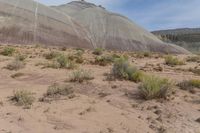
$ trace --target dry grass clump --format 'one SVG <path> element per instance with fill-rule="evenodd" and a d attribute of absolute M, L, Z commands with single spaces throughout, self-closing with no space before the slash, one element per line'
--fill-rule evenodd
<path fill-rule="evenodd" d="M 165 59 L 165 63 L 170 66 L 183 65 L 185 64 L 184 61 L 182 61 L 177 58 L 170 55 L 168 56 L 166 56 Z"/>
<path fill-rule="evenodd" d="M 147 51 L 145 52 L 136 52 L 135 55 L 136 58 L 143 58 L 148 57 L 152 57 L 152 53 Z"/>
<path fill-rule="evenodd" d="M 15 70 L 16 71 L 25 67 L 25 63 L 22 61 L 20 61 L 17 57 L 15 60 L 8 64 L 5 68 L 9 70 Z"/>
<path fill-rule="evenodd" d="M 189 62 L 200 62 L 200 56 L 191 56 L 187 57 L 186 61 Z"/>
<path fill-rule="evenodd" d="M 101 66 L 106 66 L 114 62 L 114 58 L 111 56 L 97 56 L 95 59 L 94 65 L 95 64 L 97 64 Z"/>
<path fill-rule="evenodd" d="M 20 54 L 16 56 L 16 60 L 22 61 L 26 61 L 24 60 L 28 57 L 26 55 Z"/>
<path fill-rule="evenodd" d="M 93 54 L 96 55 L 102 55 L 104 50 L 101 48 L 96 48 L 95 50 L 94 48 Z"/>
<path fill-rule="evenodd" d="M 63 55 L 59 55 L 56 59 L 57 63 L 59 64 L 59 68 L 68 68 L 69 67 L 69 63 L 70 61 L 67 56 Z"/>
<path fill-rule="evenodd" d="M 142 82 L 140 86 L 139 85 L 139 90 L 140 96 L 146 100 L 161 98 L 166 98 L 167 95 L 171 87 L 171 83 L 168 79 L 164 79 L 154 76 L 145 76 L 142 80 Z"/>
<path fill-rule="evenodd" d="M 200 68 L 194 67 L 196 68 L 190 68 L 189 71 L 195 74 L 200 75 Z"/>
<path fill-rule="evenodd" d="M 86 49 L 81 48 L 75 48 L 76 51 L 82 51 L 84 54 L 85 50 Z"/>
<path fill-rule="evenodd" d="M 12 56 L 14 54 L 15 50 L 14 48 L 10 47 L 5 47 L 1 53 L 0 54 L 6 56 Z"/>
<path fill-rule="evenodd" d="M 102 66 L 105 66 L 111 64 L 117 60 L 121 58 L 124 58 L 128 60 L 128 57 L 124 55 L 118 56 L 120 55 L 113 54 L 111 55 L 109 55 L 97 56 L 95 59 L 94 65 L 95 64 Z"/>
<path fill-rule="evenodd" d="M 83 57 L 84 51 L 80 50 L 77 50 L 75 54 L 69 56 L 69 59 L 74 62 L 81 64 L 84 62 L 84 58 Z"/>
<path fill-rule="evenodd" d="M 19 91 L 15 91 L 14 94 L 10 99 L 12 101 L 16 103 L 16 105 L 21 106 L 30 107 L 33 103 L 35 99 L 32 94 L 31 92 L 24 90 L 17 90 Z"/>
<path fill-rule="evenodd" d="M 190 83 L 193 87 L 200 88 L 200 80 L 190 80 Z"/>
<path fill-rule="evenodd" d="M 60 55 L 60 53 L 55 51 L 52 51 L 43 55 L 46 59 L 50 60 L 54 59 Z"/>
<path fill-rule="evenodd" d="M 180 89 L 185 90 L 191 90 L 195 88 L 199 88 L 200 90 L 200 80 L 194 79 L 190 80 L 186 80 L 178 84 L 178 87 L 179 85 Z"/>
<path fill-rule="evenodd" d="M 94 79 L 94 77 L 92 76 L 90 71 L 89 70 L 85 70 L 81 69 L 80 70 L 74 71 L 71 76 L 70 79 L 71 82 L 77 82 L 82 83 L 82 82 Z"/>
<path fill-rule="evenodd" d="M 111 75 L 115 78 L 119 79 L 132 80 L 130 81 L 140 82 L 142 78 L 144 75 L 144 73 L 136 68 L 136 67 L 130 65 L 127 59 L 123 57 L 122 57 L 117 60 L 115 62 L 111 71 Z"/>
<path fill-rule="evenodd" d="M 63 96 L 67 96 L 73 93 L 74 92 L 72 87 L 67 85 L 61 85 L 56 83 L 50 86 L 49 87 L 47 90 L 46 94 L 44 94 L 44 97 L 53 98 L 57 98 Z"/>

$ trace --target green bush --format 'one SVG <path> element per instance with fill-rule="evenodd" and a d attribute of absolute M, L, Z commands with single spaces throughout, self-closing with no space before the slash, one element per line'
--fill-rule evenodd
<path fill-rule="evenodd" d="M 169 90 L 170 90 L 171 84 L 168 79 L 164 79 L 154 76 L 145 76 L 142 80 L 142 82 L 140 86 L 139 85 L 139 89 L 141 97 L 147 100 L 159 98 L 166 98 L 167 95 Z"/>
<path fill-rule="evenodd" d="M 114 62 L 114 58 L 111 56 L 97 56 L 95 59 L 95 64 L 97 64 L 101 66 L 105 66 L 110 64 Z"/>
<path fill-rule="evenodd" d="M 133 81 L 137 83 L 141 81 L 143 80 L 141 79 L 143 79 L 145 75 L 142 71 L 137 70 L 133 73 L 132 74 L 129 79 L 129 80 Z"/>
<path fill-rule="evenodd" d="M 127 59 L 123 57 L 122 57 L 118 59 L 117 59 L 114 64 L 112 70 L 111 74 L 115 77 L 113 78 L 122 79 L 129 80 L 137 82 L 140 82 L 142 78 L 144 75 L 142 71 L 140 71 L 135 67 L 130 65 Z"/>
<path fill-rule="evenodd" d="M 124 55 L 118 56 L 120 55 L 112 54 L 114 55 L 109 55 L 97 56 L 95 59 L 94 65 L 95 64 L 97 64 L 101 66 L 105 66 L 111 64 L 116 61 L 120 59 L 121 58 L 125 59 L 123 60 L 128 60 L 128 56 Z"/>
<path fill-rule="evenodd" d="M 123 59 L 125 58 L 121 58 L 116 61 L 115 62 L 112 69 L 112 74 L 115 78 L 122 79 L 128 79 L 129 75 L 128 77 L 128 71 L 130 71 L 130 65 L 128 61 L 129 60 Z"/>
<path fill-rule="evenodd" d="M 196 80 L 194 79 L 189 81 L 191 85 L 197 88 L 200 88 L 200 80 Z"/>
<path fill-rule="evenodd" d="M 14 48 L 10 47 L 5 47 L 1 53 L 2 55 L 7 56 L 12 56 L 14 54 L 15 50 Z"/>
<path fill-rule="evenodd" d="M 83 56 L 84 52 L 80 50 L 79 51 L 78 49 L 74 55 L 70 55 L 69 58 L 70 60 L 75 62 L 81 64 L 85 61 L 84 60 Z"/>
<path fill-rule="evenodd" d="M 102 55 L 104 50 L 101 48 L 96 48 L 93 52 L 94 55 Z"/>
<path fill-rule="evenodd" d="M 60 68 L 66 68 L 70 61 L 69 60 L 67 56 L 66 58 L 66 56 L 62 54 L 63 55 L 59 55 L 56 59 L 57 63 L 58 61 L 59 67 Z"/>
<path fill-rule="evenodd" d="M 32 95 L 32 93 L 24 90 L 19 90 L 21 91 L 15 91 L 13 96 L 12 96 L 10 100 L 16 102 L 16 105 L 23 106 L 29 106 L 33 104 L 31 103 L 33 103 L 35 99 Z"/>
<path fill-rule="evenodd" d="M 166 56 L 165 59 L 165 63 L 170 66 L 182 65 L 186 64 L 182 61 L 181 62 L 178 58 L 168 55 L 170 56 Z"/>
<path fill-rule="evenodd" d="M 75 62 L 70 60 L 68 57 L 63 54 L 61 54 L 55 58 L 52 62 L 53 63 L 49 63 L 45 66 L 47 67 L 54 68 L 56 69 L 61 68 L 74 69 L 76 66 Z"/>
<path fill-rule="evenodd" d="M 95 79 L 93 78 L 95 77 L 91 76 L 91 72 L 89 71 L 87 71 L 82 69 L 80 70 L 74 71 L 71 76 L 70 79 L 71 82 L 77 82 L 81 83 L 85 81 Z"/>

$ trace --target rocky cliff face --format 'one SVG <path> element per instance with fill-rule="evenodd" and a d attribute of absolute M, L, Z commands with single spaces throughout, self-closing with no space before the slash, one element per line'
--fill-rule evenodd
<path fill-rule="evenodd" d="M 43 5 L 35 2 L 31 0 L 0 0 L 0 39 L 1 43 L 33 44 L 38 43 L 49 45 L 59 45 L 72 47 L 76 47 L 93 48 L 88 38 L 85 30 L 73 20 L 70 16 L 60 13 L 60 12 Z"/>

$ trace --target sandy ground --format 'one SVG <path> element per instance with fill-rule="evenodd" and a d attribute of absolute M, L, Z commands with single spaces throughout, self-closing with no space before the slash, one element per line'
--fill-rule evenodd
<path fill-rule="evenodd" d="M 200 90 L 198 90 L 193 94 L 187 91 L 180 90 L 178 87 L 173 87 L 175 92 L 169 100 L 153 100 L 147 101 L 143 100 L 138 97 L 138 84 L 128 81 L 107 81 L 105 74 L 110 72 L 112 65 L 106 66 L 93 65 L 89 62 L 94 59 L 95 55 L 91 54 L 92 51 L 86 51 L 84 55 L 86 62 L 78 67 L 91 71 L 95 79 L 81 84 L 77 83 L 66 82 L 73 70 L 63 69 L 56 69 L 46 68 L 44 69 L 40 66 L 36 66 L 35 64 L 48 61 L 41 55 L 50 50 L 45 48 L 23 47 L 24 48 L 17 47 L 16 49 L 22 53 L 29 55 L 32 58 L 27 58 L 25 68 L 15 71 L 11 71 L 3 68 L 15 58 L 0 55 L 0 99 L 1 103 L 0 108 L 0 133 L 165 133 L 200 133 L 200 123 L 196 122 L 195 120 L 200 117 Z M 194 78 L 199 79 L 199 76 L 187 71 L 177 69 L 177 68 L 188 69 L 188 68 L 198 66 L 198 63 L 186 63 L 186 65 L 174 67 L 165 66 L 163 58 L 138 58 L 130 57 L 131 62 L 148 73 L 151 73 L 162 77 L 166 77 L 170 79 L 174 82 L 179 82 L 185 80 Z M 48 102 L 41 102 L 37 99 L 41 98 L 49 86 L 56 82 L 59 83 L 70 84 L 75 92 L 75 97 L 71 99 L 65 98 Z M 24 109 L 23 107 L 14 105 L 8 98 L 13 95 L 13 91 L 19 89 L 29 90 L 34 93 L 35 101 L 30 109 Z M 153 69 L 159 63 L 164 69 L 161 73 Z M 24 75 L 15 79 L 10 76 L 18 72 L 24 73 Z M 65 50 L 66 55 L 74 50 Z M 180 58 L 185 58 L 186 56 L 181 55 Z M 99 94 L 106 94 L 103 96 Z"/>

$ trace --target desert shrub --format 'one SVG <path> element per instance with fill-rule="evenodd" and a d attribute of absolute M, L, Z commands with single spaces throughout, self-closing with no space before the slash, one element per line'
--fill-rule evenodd
<path fill-rule="evenodd" d="M 63 85 L 57 84 L 56 83 L 50 86 L 49 87 L 47 90 L 46 94 L 43 95 L 46 97 L 55 98 L 56 97 L 65 96 L 69 95 L 73 93 L 73 88 L 72 87 L 67 85 Z"/>
<path fill-rule="evenodd" d="M 42 64 L 43 66 L 44 64 L 44 68 L 48 68 L 61 69 L 59 68 L 68 69 L 73 69 L 77 67 L 78 66 L 74 63 L 76 62 L 69 61 L 66 66 L 66 67 L 61 66 L 57 61 L 53 61 L 53 62 Z"/>
<path fill-rule="evenodd" d="M 25 55 L 20 54 L 16 56 L 16 60 L 23 61 L 28 57 Z"/>
<path fill-rule="evenodd" d="M 12 96 L 10 100 L 17 103 L 16 104 L 16 105 L 23 106 L 29 106 L 33 104 L 31 103 L 33 103 L 35 99 L 32 95 L 32 93 L 25 90 L 18 90 L 20 91 L 15 91 L 13 96 Z"/>
<path fill-rule="evenodd" d="M 12 56 L 14 54 L 15 50 L 14 48 L 10 47 L 5 47 L 1 53 L 2 55 L 7 56 Z"/>
<path fill-rule="evenodd" d="M 151 57 L 152 55 L 152 53 L 147 51 L 143 52 L 137 52 L 135 53 L 135 57 L 138 58 Z"/>
<path fill-rule="evenodd" d="M 114 58 L 111 56 L 97 56 L 95 59 L 95 64 L 97 64 L 101 66 L 105 66 L 110 64 L 114 62 Z"/>
<path fill-rule="evenodd" d="M 96 48 L 95 50 L 94 48 L 93 54 L 96 55 L 102 55 L 104 50 L 101 48 Z"/>
<path fill-rule="evenodd" d="M 66 65 L 68 65 L 70 61 L 69 60 L 67 56 L 66 58 L 66 56 L 62 54 L 63 55 L 59 55 L 56 59 L 56 60 L 58 63 L 60 68 L 64 68 L 68 66 Z"/>
<path fill-rule="evenodd" d="M 200 62 L 200 56 L 189 56 L 191 57 L 187 57 L 186 61 L 191 62 Z"/>
<path fill-rule="evenodd" d="M 144 57 L 151 57 L 152 55 L 152 53 L 151 52 L 147 52 L 147 51 L 143 53 Z"/>
<path fill-rule="evenodd" d="M 195 74 L 200 75 L 200 69 L 198 68 L 190 68 L 189 71 Z"/>
<path fill-rule="evenodd" d="M 127 59 L 123 57 L 122 57 L 118 59 L 117 59 L 114 64 L 112 69 L 111 74 L 112 76 L 113 74 L 114 78 L 121 79 L 129 80 L 137 82 L 141 81 L 141 80 L 143 76 L 144 75 L 142 71 L 140 71 L 135 67 L 130 65 Z"/>
<path fill-rule="evenodd" d="M 77 50 L 75 54 L 69 56 L 69 58 L 72 62 L 73 61 L 77 63 L 81 63 L 80 64 L 84 62 L 84 60 L 83 56 L 84 52 L 79 50 Z"/>
<path fill-rule="evenodd" d="M 68 61 L 68 63 L 67 63 L 65 68 L 68 69 L 73 69 L 77 68 L 77 66 L 75 62 L 73 61 Z"/>
<path fill-rule="evenodd" d="M 70 60 L 68 57 L 63 54 L 60 54 L 59 56 L 54 59 L 51 63 L 47 63 L 45 67 L 56 68 L 54 69 L 63 68 L 70 69 L 74 69 L 76 66 L 75 62 Z"/>
<path fill-rule="evenodd" d="M 141 71 L 140 70 L 136 70 L 135 72 L 130 75 L 129 80 L 133 81 L 137 83 L 141 81 L 142 81 L 143 77 L 144 79 L 145 74 Z"/>
<path fill-rule="evenodd" d="M 178 58 L 168 55 L 170 56 L 166 56 L 165 59 L 165 63 L 170 66 L 182 65 L 186 64 L 182 61 L 181 62 Z"/>
<path fill-rule="evenodd" d="M 159 98 L 166 98 L 168 92 L 171 86 L 171 84 L 168 79 L 164 79 L 154 76 L 145 76 L 142 80 L 142 82 L 140 86 L 139 87 L 140 96 L 145 99 L 147 100 Z"/>
<path fill-rule="evenodd" d="M 194 79 L 189 81 L 191 85 L 197 88 L 200 88 L 200 80 L 196 80 Z"/>
<path fill-rule="evenodd" d="M 130 65 L 128 61 L 129 60 L 123 59 L 125 58 L 121 58 L 116 61 L 115 62 L 112 69 L 112 72 L 111 72 L 114 77 L 120 79 L 128 79 L 128 75 L 127 71 L 130 71 Z"/>
<path fill-rule="evenodd" d="M 80 70 L 74 71 L 71 76 L 70 79 L 71 82 L 77 82 L 82 83 L 82 82 L 94 79 L 94 77 L 92 76 L 90 71 L 88 70 L 89 71 L 81 69 Z"/>
<path fill-rule="evenodd" d="M 68 49 L 64 46 L 59 49 L 62 51 L 66 51 Z"/>
<path fill-rule="evenodd" d="M 76 50 L 75 55 L 79 56 L 83 56 L 83 55 L 85 51 L 83 50 Z"/>
<path fill-rule="evenodd" d="M 60 64 L 55 60 L 51 61 L 53 62 L 43 63 L 36 64 L 38 65 L 45 66 L 42 68 L 48 68 L 59 69 L 60 68 Z"/>
<path fill-rule="evenodd" d="M 178 83 L 178 86 L 181 88 L 179 89 L 186 90 L 190 90 L 194 88 L 200 88 L 200 80 L 193 79 L 191 80 L 186 80 L 182 82 Z"/>
<path fill-rule="evenodd" d="M 16 70 L 16 71 L 25 67 L 25 63 L 24 62 L 19 60 L 20 59 L 16 59 L 10 63 L 6 66 L 6 69 L 11 70 Z"/>
<path fill-rule="evenodd" d="M 82 48 L 75 48 L 76 51 L 82 51 L 84 54 L 85 50 Z"/>
<path fill-rule="evenodd" d="M 112 58 L 117 59 L 119 59 L 121 56 L 117 54 L 112 54 Z"/>
<path fill-rule="evenodd" d="M 55 51 L 51 51 L 51 52 L 44 54 L 44 57 L 49 60 L 54 59 L 60 55 L 60 53 Z"/>
<path fill-rule="evenodd" d="M 112 55 L 108 55 L 98 56 L 95 58 L 95 60 L 94 64 L 97 64 L 101 66 L 105 66 L 111 64 L 116 61 L 120 59 L 121 58 L 125 59 L 123 60 L 128 60 L 128 56 L 124 55 L 118 56 L 120 55 L 113 54 Z"/>

